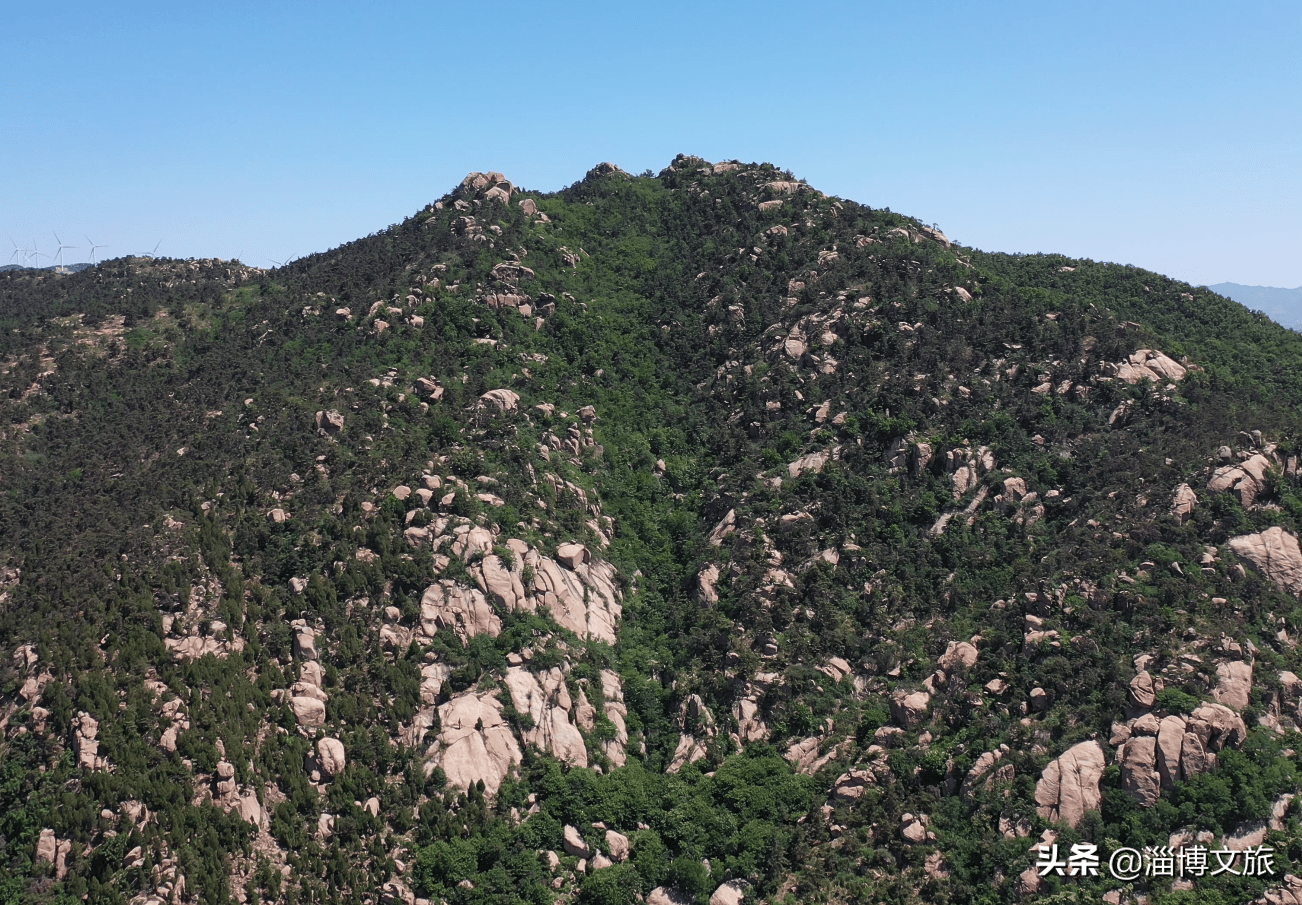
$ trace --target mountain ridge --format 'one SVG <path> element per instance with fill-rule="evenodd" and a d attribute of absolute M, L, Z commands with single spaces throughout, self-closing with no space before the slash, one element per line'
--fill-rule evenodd
<path fill-rule="evenodd" d="M 28 892 L 114 897 L 177 897 L 344 901 L 371 894 L 467 901 L 662 901 L 741 892 L 761 900 L 1013 901 L 1036 895 L 1131 895 L 1116 883 L 1037 878 L 1036 836 L 1161 845 L 1188 825 L 1222 838 L 1266 818 L 1283 864 L 1297 824 L 1281 794 L 1296 783 L 1286 741 L 1294 730 L 1296 590 L 1278 569 L 1297 550 L 1298 337 L 1214 294 L 1142 270 L 1056 256 L 993 255 L 964 248 L 920 221 L 823 195 L 774 166 L 680 158 L 650 179 L 601 164 L 561 193 L 533 193 L 479 172 L 402 224 L 272 272 L 221 262 L 114 260 L 75 276 L 8 274 L 1 278 L 5 484 L 0 523 L 6 585 L 0 635 L 19 642 L 3 685 L 6 753 L 30 772 L 5 792 L 4 855 Z M 1265 878 L 1200 882 L 1199 891 L 1249 901 L 1265 892 Z M 1159 761 L 1148 720 L 1198 740 Z M 1078 798 L 1049 778 L 1082 775 Z M 1150 896 L 1179 895 L 1153 877 Z"/>

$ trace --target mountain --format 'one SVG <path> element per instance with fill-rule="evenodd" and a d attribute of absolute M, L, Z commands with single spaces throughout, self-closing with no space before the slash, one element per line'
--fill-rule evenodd
<path fill-rule="evenodd" d="M 54 265 L 43 268 L 28 268 L 22 265 L 10 264 L 0 266 L 0 272 L 16 271 L 29 269 L 36 270 L 36 269 L 53 271 L 57 270 L 61 267 L 72 273 L 76 273 L 95 266 L 95 265 L 86 262 L 64 265 Z"/>
<path fill-rule="evenodd" d="M 1254 310 L 1262 311 L 1284 326 L 1296 329 L 1302 325 L 1302 287 L 1290 289 L 1275 287 L 1249 286 L 1226 282 L 1214 285 L 1209 288 Z"/>
<path fill-rule="evenodd" d="M 873 902 L 1298 902 L 1297 734 L 1302 717 L 1298 455 L 1302 416 L 1302 337 L 1220 295 L 1135 268 L 1050 255 L 1002 255 L 969 250 L 917 219 L 826 195 L 774 166 L 679 157 L 655 177 L 602 164 L 560 193 L 532 192 L 480 172 L 398 225 L 271 272 L 217 260 L 116 259 L 72 275 L 22 269 L 0 277 L 0 902 Z M 1119 880 L 1108 864 L 1121 846 L 1150 851 L 1148 874 Z M 1093 845 L 1098 875 L 1058 876 L 1052 859 L 1088 866 Z M 1188 873 L 1163 872 L 1173 845 Z"/>

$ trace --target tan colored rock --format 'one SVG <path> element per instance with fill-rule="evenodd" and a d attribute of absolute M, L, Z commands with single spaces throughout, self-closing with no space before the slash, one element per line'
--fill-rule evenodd
<path fill-rule="evenodd" d="M 519 395 L 508 389 L 502 388 L 488 391 L 479 397 L 481 405 L 493 407 L 503 412 L 515 411 L 519 403 Z"/>
<path fill-rule="evenodd" d="M 1132 736 L 1118 752 L 1123 787 L 1142 807 L 1153 807 L 1160 796 L 1161 777 L 1157 769 L 1157 738 L 1150 736 Z"/>
<path fill-rule="evenodd" d="M 1129 687 L 1130 697 L 1134 704 L 1145 709 L 1151 709 L 1156 703 L 1156 690 L 1153 678 L 1147 671 L 1141 671 L 1132 680 Z"/>
<path fill-rule="evenodd" d="M 1246 738 L 1246 727 L 1241 717 L 1233 711 L 1219 703 L 1204 703 L 1195 709 L 1188 721 L 1189 730 L 1199 738 L 1205 750 L 1210 753 L 1218 752 L 1226 747 L 1238 747 Z"/>
<path fill-rule="evenodd" d="M 616 862 L 622 862 L 628 859 L 631 849 L 628 837 L 614 830 L 607 830 L 605 835 L 607 848 L 612 860 Z"/>
<path fill-rule="evenodd" d="M 741 880 L 731 880 L 719 885 L 709 899 L 709 905 L 741 905 L 745 898 L 750 885 Z"/>
<path fill-rule="evenodd" d="M 563 848 L 570 856 L 578 858 L 591 858 L 591 848 L 584 839 L 580 831 L 575 826 L 565 825 L 563 835 Z"/>
<path fill-rule="evenodd" d="M 510 770 L 522 761 L 522 754 L 514 736 L 502 717 L 500 704 L 492 694 L 481 694 L 471 691 L 453 698 L 438 708 L 441 730 L 437 739 L 426 752 L 427 771 L 436 766 L 442 767 L 450 784 L 464 790 L 482 779 L 487 792 L 495 793 Z"/>
<path fill-rule="evenodd" d="M 834 782 L 831 793 L 833 797 L 841 801 L 850 802 L 860 800 L 867 788 L 875 783 L 875 776 L 870 770 L 856 769 L 843 774 Z"/>
<path fill-rule="evenodd" d="M 891 713 L 895 722 L 904 728 L 909 729 L 923 722 L 926 718 L 930 700 L 930 695 L 924 691 L 908 691 L 902 690 L 894 693 L 891 700 Z"/>
<path fill-rule="evenodd" d="M 594 558 L 575 569 L 565 568 L 550 558 L 542 556 L 531 547 L 523 560 L 534 572 L 533 588 L 526 588 L 541 607 L 546 609 L 561 626 L 581 636 L 614 644 L 619 617 L 622 611 L 621 594 L 615 584 L 616 570 L 607 562 Z"/>
<path fill-rule="evenodd" d="M 323 431 L 329 434 L 335 434 L 342 430 L 344 426 L 344 416 L 339 412 L 335 410 L 329 410 L 327 411 L 318 411 L 315 416 L 315 424 L 318 431 Z"/>
<path fill-rule="evenodd" d="M 626 761 L 626 748 L 628 740 L 628 734 L 626 722 L 627 712 L 620 677 L 613 670 L 605 669 L 601 673 L 605 715 L 615 727 L 615 737 L 603 743 L 603 752 L 615 767 L 623 766 Z"/>
<path fill-rule="evenodd" d="M 1086 741 L 1073 746 L 1046 767 L 1037 783 L 1035 797 L 1040 816 L 1049 821 L 1064 821 L 1075 828 L 1086 812 L 1100 808 L 1102 795 L 1099 784 L 1105 765 L 1104 751 L 1098 741 Z"/>
<path fill-rule="evenodd" d="M 1253 680 L 1253 668 L 1249 663 L 1241 661 L 1233 661 L 1219 664 L 1217 668 L 1217 685 L 1212 694 L 1219 702 L 1236 710 L 1244 710 L 1249 706 Z"/>
<path fill-rule="evenodd" d="M 1260 533 L 1232 538 L 1229 542 L 1232 551 L 1254 568 L 1287 592 L 1296 596 L 1302 595 L 1302 553 L 1297 538 L 1280 527 L 1274 526 Z"/>
<path fill-rule="evenodd" d="M 1181 523 L 1186 522 L 1192 515 L 1198 501 L 1195 493 L 1187 483 L 1182 483 L 1174 490 L 1170 511 L 1172 516 Z"/>
<path fill-rule="evenodd" d="M 46 828 L 40 832 L 35 852 L 34 860 L 38 863 L 46 863 L 53 864 L 56 856 L 57 841 L 54 830 Z"/>
<path fill-rule="evenodd" d="M 319 727 L 325 725 L 326 715 L 325 703 L 315 698 L 304 695 L 300 695 L 290 698 L 290 705 L 300 726 L 307 727 Z"/>
<path fill-rule="evenodd" d="M 346 765 L 345 747 L 338 739 L 326 737 L 318 740 L 317 745 L 318 758 L 323 772 L 328 778 L 333 778 L 342 774 Z"/>
<path fill-rule="evenodd" d="M 725 538 L 735 531 L 736 515 L 735 510 L 730 509 L 720 522 L 714 528 L 708 538 L 708 543 L 712 546 L 720 546 Z"/>
<path fill-rule="evenodd" d="M 557 560 L 570 569 L 575 571 L 589 562 L 592 556 L 584 545 L 575 543 L 560 544 L 557 549 Z"/>
<path fill-rule="evenodd" d="M 294 639 L 294 652 L 297 657 L 307 660 L 316 660 L 318 656 L 315 643 L 315 633 L 312 629 L 300 626 L 295 632 Z"/>
<path fill-rule="evenodd" d="M 997 749 L 983 753 L 978 758 L 966 775 L 960 788 L 960 794 L 966 798 L 970 798 L 975 792 L 977 787 L 980 783 L 985 791 L 989 791 L 995 780 L 1000 777 L 988 775 L 1003 758 L 1008 749 L 1006 745 Z"/>
<path fill-rule="evenodd" d="M 526 611 L 532 612 L 534 608 L 532 601 L 527 595 L 522 583 L 522 569 L 518 561 L 513 569 L 508 569 L 502 559 L 494 554 L 486 555 L 471 571 L 486 596 L 508 612 Z"/>
<path fill-rule="evenodd" d="M 1161 720 L 1156 740 L 1155 755 L 1160 784 L 1163 789 L 1171 789 L 1182 777 L 1181 757 L 1186 731 L 1186 722 L 1181 716 L 1171 715 Z"/>
<path fill-rule="evenodd" d="M 442 627 L 449 627 L 465 642 L 478 635 L 485 634 L 494 637 L 501 633 L 501 622 L 483 593 L 477 589 L 466 588 L 449 579 L 445 579 L 427 587 L 421 598 L 421 629 L 424 634 L 432 637 Z"/>
<path fill-rule="evenodd" d="M 923 844 L 927 839 L 927 828 L 926 815 L 915 815 L 907 813 L 902 816 L 901 825 L 901 836 L 908 844 Z"/>
<path fill-rule="evenodd" d="M 788 464 L 788 473 L 791 478 L 795 478 L 805 473 L 821 473 L 825 465 L 832 457 L 832 451 L 823 450 L 810 453 Z"/>
<path fill-rule="evenodd" d="M 263 809 L 254 791 L 246 791 L 240 795 L 235 810 L 244 821 L 256 827 L 261 826 L 263 818 Z"/>
<path fill-rule="evenodd" d="M 697 600 L 703 603 L 716 603 L 719 599 L 716 587 L 720 574 L 717 564 L 709 563 L 697 575 L 694 595 Z"/>
<path fill-rule="evenodd" d="M 958 669 L 971 669 L 977 662 L 979 654 L 976 647 L 968 642 L 950 642 L 945 652 L 938 660 L 938 665 L 948 673 Z"/>
<path fill-rule="evenodd" d="M 566 687 L 564 674 L 558 667 L 536 674 L 522 667 L 512 667 L 507 670 L 505 680 L 515 709 L 522 714 L 529 714 L 534 726 L 521 732 L 525 742 L 574 766 L 586 767 L 588 763 L 586 748 L 580 730 L 571 722 L 569 713 L 573 703 Z"/>
<path fill-rule="evenodd" d="M 694 905 L 694 899 L 676 888 L 660 886 L 653 889 L 648 895 L 646 901 L 647 905 Z"/>

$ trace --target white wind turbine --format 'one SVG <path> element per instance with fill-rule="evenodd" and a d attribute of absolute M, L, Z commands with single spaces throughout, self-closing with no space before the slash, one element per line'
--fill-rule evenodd
<path fill-rule="evenodd" d="M 40 252 L 35 238 L 33 241 L 33 248 L 31 252 L 30 257 L 35 259 L 37 269 L 40 269 L 40 258 L 44 257 L 49 258 L 50 256 Z"/>
<path fill-rule="evenodd" d="M 20 266 L 25 266 L 27 254 L 26 254 L 25 250 L 21 249 L 14 240 L 10 236 L 10 240 L 15 249 L 11 257 L 13 263 Z M 20 253 L 22 256 L 22 260 L 20 263 L 19 258 Z"/>
<path fill-rule="evenodd" d="M 159 246 L 161 246 L 161 238 L 153 250 L 149 253 L 143 253 L 139 256 L 144 257 L 151 259 L 154 259 Z"/>
<path fill-rule="evenodd" d="M 56 233 L 54 233 L 58 247 L 57 255 L 59 263 L 56 267 L 56 272 L 62 270 L 66 272 L 66 268 L 63 253 L 65 249 L 74 249 L 78 247 L 62 243 Z"/>
<path fill-rule="evenodd" d="M 109 247 L 109 246 L 103 244 L 97 245 L 87 236 L 87 240 L 90 247 L 90 262 L 93 266 L 96 251 L 98 248 Z"/>

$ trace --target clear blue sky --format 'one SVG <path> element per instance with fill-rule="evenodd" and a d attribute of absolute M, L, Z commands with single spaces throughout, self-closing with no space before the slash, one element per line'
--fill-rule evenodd
<path fill-rule="evenodd" d="M 54 230 L 85 260 L 87 234 L 111 256 L 151 250 L 174 257 L 239 257 L 253 264 L 324 250 L 395 223 L 452 188 L 470 170 L 499 170 L 527 189 L 558 190 L 604 159 L 635 172 L 662 169 L 676 153 L 779 164 L 824 191 L 935 222 L 954 239 L 987 250 L 1058 253 L 1144 266 L 1193 282 L 1302 286 L 1302 2 L 1028 2 L 578 3 L 552 2 L 448 3 L 83 3 L 15 3 L 0 19 L 0 264 L 12 249 L 6 237 L 52 252 Z"/>

